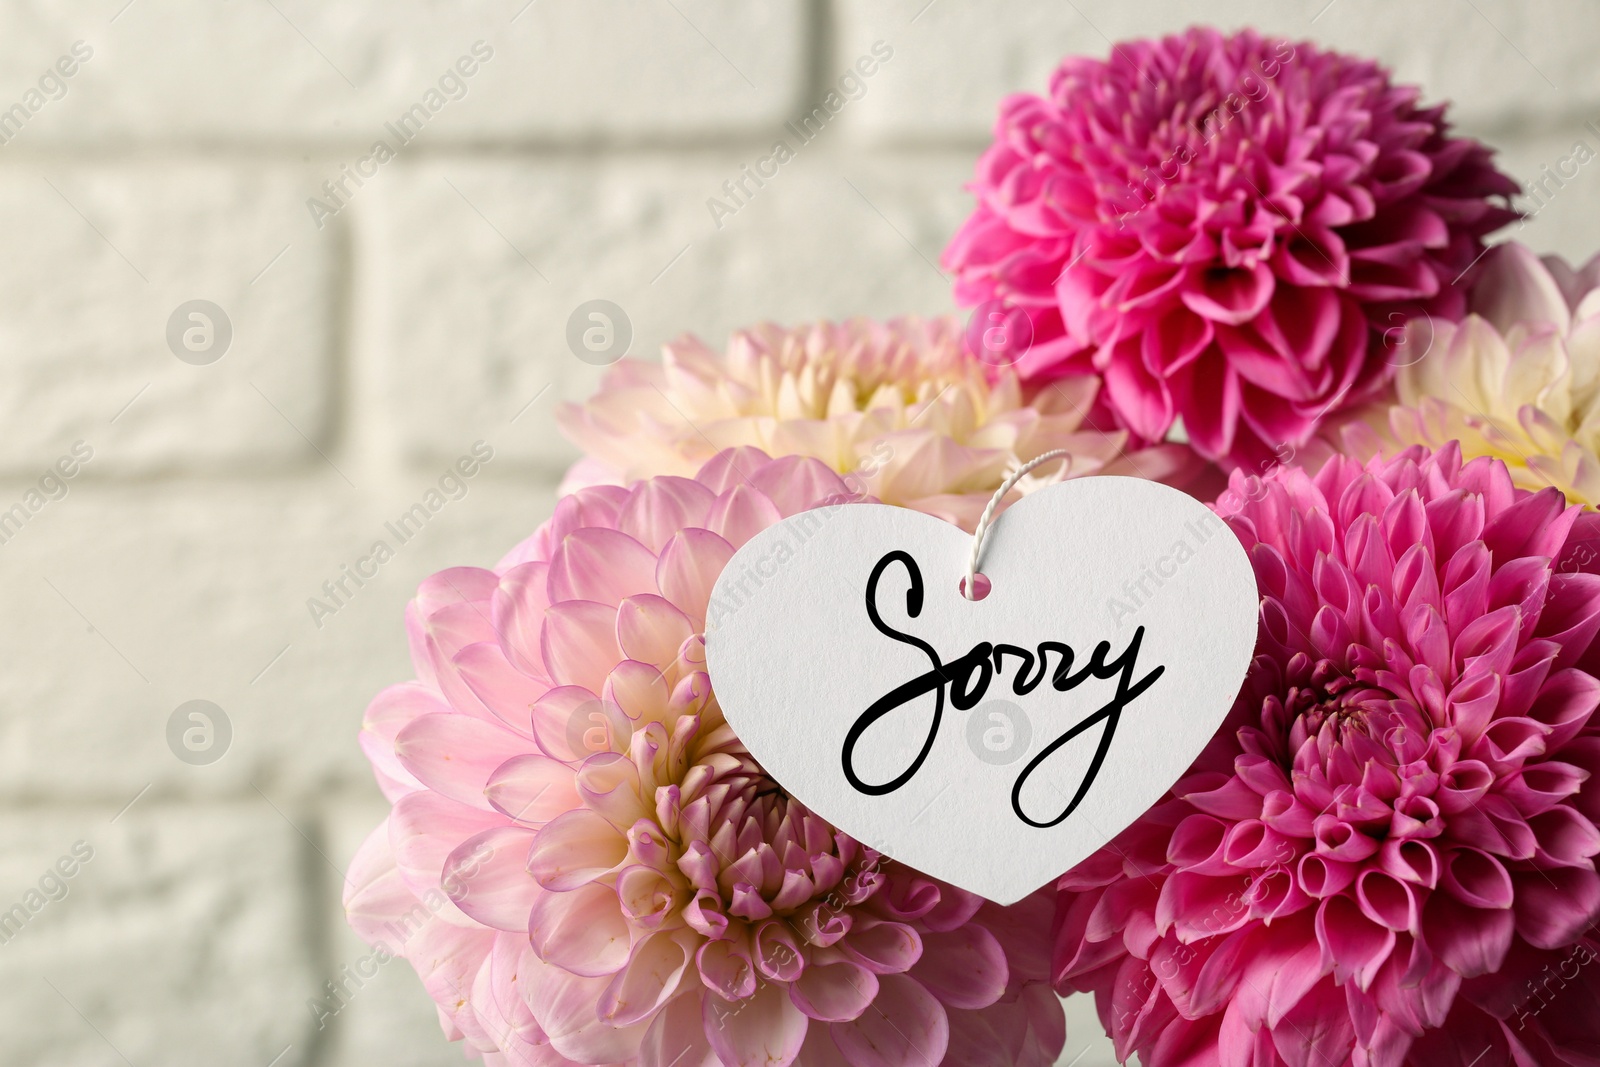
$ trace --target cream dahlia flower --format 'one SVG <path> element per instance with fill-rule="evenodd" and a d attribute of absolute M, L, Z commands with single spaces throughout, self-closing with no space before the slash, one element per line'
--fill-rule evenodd
<path fill-rule="evenodd" d="M 1457 439 L 1466 458 L 1488 455 L 1504 461 L 1519 487 L 1534 489 L 1555 485 L 1573 502 L 1593 507 L 1600 503 L 1600 288 L 1600 257 L 1576 271 L 1554 256 L 1542 261 L 1521 244 L 1507 243 L 1490 252 L 1471 296 L 1471 314 L 1460 323 L 1417 321 L 1408 324 L 1405 350 L 1419 354 L 1396 374 L 1397 405 L 1378 415 L 1378 435 L 1393 439 L 1381 442 L 1364 426 L 1346 427 L 1345 438 L 1359 454 L 1413 443 L 1435 448 Z"/>
<path fill-rule="evenodd" d="M 563 493 L 596 484 L 626 484 L 658 475 L 691 476 L 719 450 L 752 445 L 773 456 L 796 455 L 819 459 L 841 475 L 854 492 L 935 515 L 970 529 L 999 483 L 1021 464 L 1051 449 L 1069 450 L 1071 465 L 1050 464 L 1018 485 L 1018 495 L 1061 478 L 1109 472 L 1180 482 L 1201 466 L 1187 448 L 1170 444 L 1130 452 L 1125 431 L 1102 433 L 1082 425 L 1096 398 L 1098 378 L 1076 378 L 1028 392 L 1010 369 L 986 365 L 966 352 L 958 318 L 824 322 L 789 328 L 766 323 L 734 334 L 724 354 L 689 335 L 665 346 L 661 364 L 626 359 L 611 370 L 597 395 L 583 405 L 565 405 L 557 415 L 563 430 L 586 454 L 563 482 Z"/>

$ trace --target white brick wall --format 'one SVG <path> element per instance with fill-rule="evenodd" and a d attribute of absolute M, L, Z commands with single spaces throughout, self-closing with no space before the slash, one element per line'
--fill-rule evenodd
<path fill-rule="evenodd" d="M 1510 1 L 1234 0 L 1221 4 L 935 0 L 468 0 L 462 3 L 359 0 L 0 0 L 0 111 L 21 100 L 77 41 L 91 53 L 0 152 L 0 510 L 20 500 L 80 440 L 93 456 L 0 552 L 0 908 L 20 899 L 80 839 L 95 855 L 0 953 L 0 1063 L 13 1064 L 443 1065 L 456 1062 L 413 975 L 392 964 L 321 1032 L 304 1002 L 365 950 L 342 928 L 336 873 L 382 810 L 353 737 L 367 697 L 407 672 L 399 612 L 418 579 L 447 563 L 488 563 L 547 515 L 568 451 L 551 426 L 551 405 L 590 391 L 598 373 L 566 350 L 565 321 L 578 302 L 605 297 L 627 309 L 638 354 L 687 329 L 717 339 L 750 320 L 945 310 L 937 253 L 969 205 L 962 187 L 1003 93 L 1040 87 L 1059 55 L 1198 21 L 1258 27 L 1375 53 L 1457 105 L 1461 128 L 1497 140 L 1513 173 L 1534 178 L 1600 118 L 1600 9 L 1577 0 L 1518 7 Z M 478 438 L 497 449 L 487 470 L 345 606 L 315 626 L 304 604 Z M 878 39 L 895 50 L 837 121 L 720 227 L 706 203 Z M 1581 256 L 1600 246 L 1600 163 L 1561 187 L 1519 235 L 1537 248 Z M 409 105 L 424 99 L 480 40 L 492 51 L 406 146 L 334 201 L 321 188 L 358 165 Z M 234 731 L 228 755 L 207 767 L 176 760 L 165 741 L 172 709 L 195 698 L 222 706 Z M 208 365 L 179 361 L 166 340 L 173 310 L 197 298 L 223 307 L 234 333 L 226 354 Z M 1101 1067 L 1113 1061 L 1088 1004 L 1074 1001 L 1066 1062 Z M 315 195 L 336 210 L 318 228 L 305 201 Z"/>

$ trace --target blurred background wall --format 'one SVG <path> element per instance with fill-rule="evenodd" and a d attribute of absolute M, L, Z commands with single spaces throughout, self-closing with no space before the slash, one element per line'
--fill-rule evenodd
<path fill-rule="evenodd" d="M 323 0 L 0 0 L 0 224 L 0 907 L 44 901 L 19 930 L 0 932 L 0 1062 L 10 1065 L 440 1065 L 460 1062 L 406 964 L 388 964 L 322 1026 L 306 1005 L 367 953 L 343 928 L 337 896 L 343 865 L 384 810 L 354 739 L 367 698 L 408 675 L 401 608 L 421 577 L 451 563 L 489 564 L 548 515 L 569 450 L 553 428 L 553 406 L 589 393 L 601 372 L 568 346 L 568 321 L 583 302 L 608 299 L 626 314 L 636 355 L 685 330 L 719 343 L 741 323 L 947 310 L 938 252 L 969 208 L 965 182 L 1003 93 L 1041 89 L 1058 58 L 1199 21 L 1280 33 L 1378 56 L 1453 106 L 1460 129 L 1500 144 L 1505 168 L 1546 188 L 1520 239 L 1577 258 L 1600 244 L 1600 74 L 1600 8 L 1582 0 L 1128 2 L 1124 0 Z M 480 441 L 494 457 L 403 544 L 385 530 Z M 811 141 L 785 132 L 876 47 L 877 67 Z M 1064 1063 L 1100 1067 L 1113 1061 L 1088 1005 L 1075 1003 Z M 781 136 L 796 154 L 736 201 L 724 191 Z M 396 551 L 365 584 L 326 594 L 382 538 Z"/>

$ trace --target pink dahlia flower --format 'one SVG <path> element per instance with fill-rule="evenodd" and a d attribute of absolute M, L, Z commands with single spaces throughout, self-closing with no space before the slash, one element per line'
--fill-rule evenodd
<path fill-rule="evenodd" d="M 1179 36 L 1114 45 L 1111 59 L 1068 58 L 1053 76 L 1048 97 L 1016 95 L 1006 99 L 971 188 L 979 205 L 943 253 L 960 303 L 996 300 L 1031 316 L 1035 343 L 1017 366 L 1030 379 L 1098 372 L 1105 378 L 1104 399 L 1116 421 L 1147 440 L 1161 440 L 1177 418 L 1200 453 L 1229 463 L 1258 462 L 1279 445 L 1304 443 L 1322 415 L 1381 386 L 1389 377 L 1382 336 L 1419 311 L 1454 320 L 1463 313 L 1464 290 L 1452 284 L 1481 252 L 1483 236 L 1517 216 L 1489 199 L 1518 191 L 1478 142 L 1448 136 L 1443 106 L 1420 107 L 1417 88 L 1395 85 L 1376 63 L 1254 34 L 1193 29 Z"/>
<path fill-rule="evenodd" d="M 455 567 L 425 581 L 407 616 L 417 680 L 385 690 L 369 707 L 361 739 L 394 810 L 359 850 L 345 888 L 347 915 L 361 937 L 411 961 L 437 1005 L 445 1031 L 493 1064 L 520 1067 L 627 1064 L 639 1067 L 936 1067 L 1048 1067 L 1064 1043 L 1064 1016 L 1048 982 L 1051 899 L 1046 892 L 1004 909 L 894 863 L 813 815 L 762 772 L 723 719 L 705 672 L 703 624 L 713 582 L 738 546 L 778 519 L 844 496 L 844 482 L 818 461 L 738 449 L 719 454 L 695 475 L 581 490 L 559 502 L 553 518 L 491 570 Z"/>
<path fill-rule="evenodd" d="M 1463 465 L 1455 445 L 1430 454 L 1417 446 L 1388 461 L 1331 460 L 1315 475 L 1284 467 L 1253 486 L 1236 471 L 1224 514 L 1252 557 L 1262 599 L 1257 654 L 1226 727 L 1164 802 L 1060 881 L 1055 965 L 1059 990 L 1091 990 L 1122 1058 L 1137 1052 L 1146 1067 L 1209 1064 L 1267 1067 L 1463 1067 L 1595 1064 L 1600 1044 L 1600 969 L 1585 966 L 1599 948 L 1600 884 L 1593 859 L 1600 850 L 1600 691 L 1593 640 L 1600 625 L 1600 575 L 1580 572 L 1600 517 L 1568 505 L 1557 489 L 1519 490 L 1502 464 L 1486 456 Z"/>

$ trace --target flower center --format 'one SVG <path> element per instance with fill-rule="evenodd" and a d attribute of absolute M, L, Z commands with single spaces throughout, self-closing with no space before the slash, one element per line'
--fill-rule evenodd
<path fill-rule="evenodd" d="M 1328 747 L 1345 747 L 1362 762 L 1374 758 L 1393 766 L 1403 762 L 1400 751 L 1405 745 L 1406 717 L 1398 709 L 1402 701 L 1390 690 L 1353 676 L 1324 660 L 1313 670 L 1310 684 L 1290 687 L 1283 700 L 1288 716 L 1287 756 L 1292 761 L 1308 740 L 1318 737 L 1325 756 Z"/>

